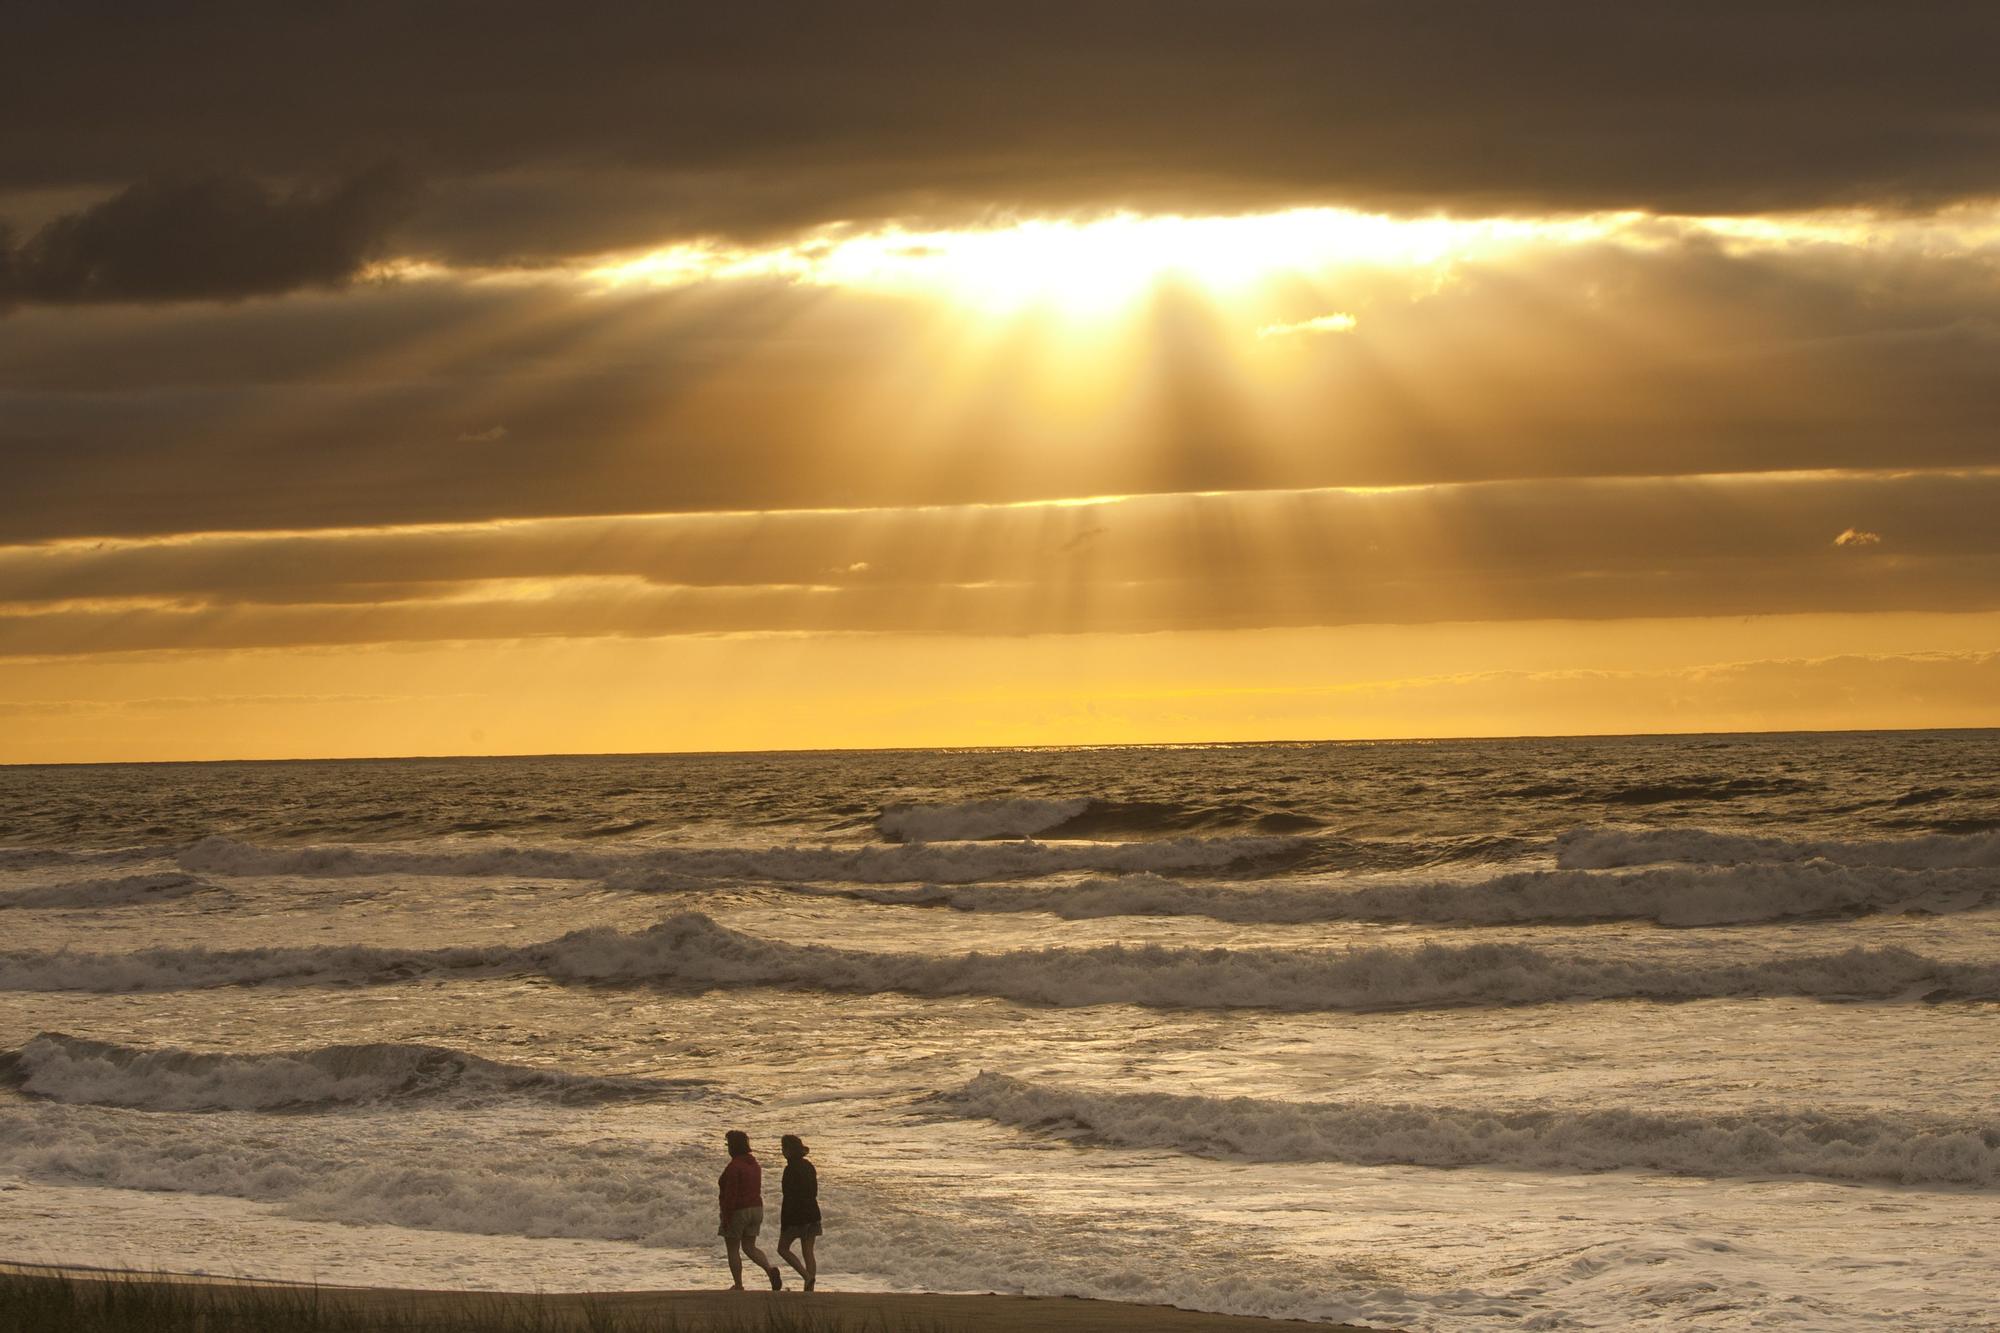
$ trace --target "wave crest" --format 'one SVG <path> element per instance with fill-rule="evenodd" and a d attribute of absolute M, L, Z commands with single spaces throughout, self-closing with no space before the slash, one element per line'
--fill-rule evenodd
<path fill-rule="evenodd" d="M 1320 819 L 1286 810 L 1272 810 L 1246 803 L 1196 803 L 1161 800 L 1119 800 L 1099 798 L 1042 799 L 1012 798 L 936 804 L 905 803 L 885 808 L 875 824 L 883 836 L 902 843 L 1040 837 L 1063 839 L 1154 838 L 1205 831 L 1233 830 L 1263 834 L 1297 834 L 1321 827 Z"/>
<path fill-rule="evenodd" d="M 1734 996 L 2000 998 L 2000 965 L 1948 963 L 1898 948 L 1853 948 L 1840 953 L 1779 955 L 1738 962 L 1709 962 L 1686 950 L 1678 958 L 1620 959 L 1510 944 L 1323 950 L 1193 948 L 1113 945 L 1079 949 L 1052 948 L 945 956 L 868 951 L 773 941 L 726 928 L 698 913 L 680 913 L 635 933 L 594 927 L 534 945 L 409 949 L 333 945 L 227 950 L 165 948 L 110 955 L 76 952 L 0 954 L 0 989 L 111 991 L 174 989 L 267 982 L 384 984 L 426 975 L 496 976 L 538 973 L 562 982 L 724 988 L 765 986 L 857 993 L 979 995 L 1055 1007 L 1116 1003 L 1165 1008 L 1369 1009 L 1530 1003 L 1592 999 L 1690 999 Z"/>
<path fill-rule="evenodd" d="M 153 847 L 138 847 L 103 849 L 77 849 L 34 847 L 0 848 L 0 870 L 36 869 L 56 865 L 82 865 L 127 863 L 147 860 L 172 849 Z"/>
<path fill-rule="evenodd" d="M 470 1098 L 524 1095 L 571 1105 L 684 1094 L 707 1088 L 707 1081 L 599 1077 L 497 1062 L 448 1047 L 403 1043 L 331 1045 L 297 1051 L 243 1054 L 137 1047 L 44 1031 L 16 1051 L 0 1053 L 0 1081 L 29 1095 L 59 1102 L 173 1111 L 305 1109 L 449 1095 Z"/>
<path fill-rule="evenodd" d="M 1921 1185 L 2000 1186 L 2000 1123 L 1968 1124 L 1914 1115 L 1867 1113 L 1827 1114 L 1766 1109 L 1729 1113 L 1655 1113 L 1629 1109 L 1499 1108 L 1348 1102 L 1314 1102 L 1095 1091 L 982 1073 L 964 1087 L 937 1099 L 957 1114 L 1121 1147 L 1160 1147 L 1198 1155 L 1261 1161 L 1327 1161 L 1443 1167 L 1486 1165 L 1544 1170 L 1642 1169 L 1709 1177 L 1780 1175 Z"/>
<path fill-rule="evenodd" d="M 191 875 L 175 872 L 166 872 L 26 887 L 0 893 L 0 908 L 95 908 L 123 906 L 182 898 L 211 889 L 211 885 Z"/>
<path fill-rule="evenodd" d="M 1902 910 L 1937 912 L 1966 910 L 1991 901 L 2000 888 L 1991 872 L 1963 870 L 1913 871 L 1878 866 L 1846 867 L 1817 861 L 1726 867 L 1659 867 L 1623 874 L 1574 870 L 1516 872 L 1478 880 L 1374 883 L 1183 883 L 1149 874 L 1087 879 L 1073 884 L 975 885 L 807 890 L 821 894 L 889 905 L 941 907 L 972 913 L 1043 912 L 1072 920 L 1127 916 L 1190 916 L 1246 924 L 1299 924 L 1340 920 L 1476 926 L 1510 924 L 1640 920 L 1681 927 L 1742 924 Z"/>
<path fill-rule="evenodd" d="M 910 803 L 887 806 L 876 821 L 877 829 L 886 837 L 898 842 L 937 842 L 1032 837 L 1063 824 L 1083 813 L 1092 803 L 1085 799 L 1043 800 L 1022 798 L 941 804 Z"/>
<path fill-rule="evenodd" d="M 1880 866 L 1911 870 L 1965 868 L 2000 868 L 2000 831 L 1852 841 L 1796 839 L 1698 829 L 1645 829 L 1586 827 L 1567 831 L 1556 839 L 1557 865 L 1571 869 L 1604 869 L 1669 862 L 1714 865 L 1822 860 L 1845 866 Z"/>
<path fill-rule="evenodd" d="M 1172 840 L 1137 844 L 1019 842 L 752 848 L 662 847 L 622 851 L 552 847 L 491 846 L 437 849 L 333 845 L 275 848 L 210 837 L 178 854 L 178 864 L 191 872 L 240 876 L 289 875 L 335 877 L 395 874 L 602 880 L 612 887 L 645 889 L 661 878 L 676 888 L 690 879 L 760 879 L 782 882 L 822 880 L 857 883 L 933 881 L 957 883 L 1082 871 L 1218 870 L 1281 858 L 1296 851 L 1300 841 L 1286 836 Z"/>

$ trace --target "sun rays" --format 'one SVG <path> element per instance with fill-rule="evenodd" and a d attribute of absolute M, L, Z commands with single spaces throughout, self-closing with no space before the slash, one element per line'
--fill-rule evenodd
<path fill-rule="evenodd" d="M 1842 250 L 1943 242 L 1928 223 L 1918 240 L 1846 216 L 1736 223 L 1612 214 L 1565 218 L 1402 218 L 1323 208 L 1258 215 L 1038 218 L 963 230 L 835 226 L 761 246 L 710 241 L 501 280 L 483 317 L 392 348 L 401 365 L 445 366 L 531 336 L 547 338 L 535 373 L 494 376 L 453 408 L 493 437 L 481 450 L 530 450 L 543 398 L 609 366 L 660 363 L 660 375 L 592 408 L 615 442 L 603 465 L 641 471 L 653 457 L 681 460 L 662 510 L 738 509 L 703 476 L 759 452 L 772 516 L 826 506 L 887 514 L 932 505 L 959 517 L 924 528 L 927 574 L 884 592 L 904 541 L 896 524 L 853 523 L 852 543 L 764 582 L 756 598 L 644 580 L 591 581 L 590 557 L 578 552 L 535 569 L 555 582 L 486 582 L 447 598 L 469 633 L 494 633 L 484 613 L 504 603 L 575 632 L 696 632 L 976 629 L 1034 633 L 1387 617 L 1521 615 L 1558 596 L 1540 581 L 1472 578 L 1482 521 L 1384 502 L 1339 511 L 1255 499 L 1297 489 L 1619 474 L 1630 466 L 1605 447 L 1680 394 L 1688 356 L 1709 354 L 1709 325 L 1658 300 L 1631 275 L 1676 255 L 1697 266 L 1780 245 Z M 1091 495 L 1221 496 L 1239 500 L 1166 500 L 1147 544 L 1105 540 L 1100 516 L 1055 516 L 1042 540 L 996 542 L 991 502 L 1045 505 Z M 1705 372 L 1706 401 L 1728 406 L 1735 382 L 1727 370 Z M 994 548 L 1033 550 L 1000 570 L 966 567 Z M 383 284 L 447 282 L 428 268 Z M 749 551 L 786 528 L 777 523 L 733 548 Z M 1446 598 L 1431 583 L 1443 568 L 1456 569 Z M 1984 233 L 1961 218 L 1955 244 Z"/>
<path fill-rule="evenodd" d="M 950 638 L 1089 657 L 1091 644 L 1132 638 L 1119 667 L 1175 703 L 1090 736 L 1205 735 L 1279 727 L 1175 676 L 1187 644 L 1233 634 L 1314 634 L 1350 646 L 1375 624 L 1538 623 L 1557 646 L 1614 617 L 1877 613 L 1907 603 L 1967 616 L 1991 612 L 1990 474 L 1936 472 L 1963 461 L 1896 369 L 1913 355 L 1977 369 L 1995 233 L 1990 210 L 1934 219 L 1397 218 L 1321 209 L 1235 217 L 1043 217 L 965 229 L 839 225 L 756 245 L 713 240 L 587 263 L 473 270 L 391 259 L 352 289 L 181 317 L 186 347 L 159 339 L 160 313 L 126 317 L 153 365 L 231 366 L 256 385 L 201 416 L 201 454 L 271 499 L 248 522 L 185 485 L 170 514 L 128 535 L 0 545 L 0 655 L 78 662 L 244 654 L 285 673 L 317 654 L 419 653 L 442 641 L 497 680 L 521 645 L 572 645 L 580 661 L 632 661 L 727 660 L 689 685 L 786 697 L 796 677 L 851 658 L 854 698 L 874 699 L 889 668 Z M 277 455 L 330 460 L 311 507 L 258 471 Z M 310 377 L 275 349 L 286 319 L 326 323 Z M 1868 423 L 1892 422 L 1910 457 L 1880 468 Z M 969 737 L 1034 741 L 1033 710 Z M 1283 730 L 1353 729 L 1309 707 Z M 540 477 L 531 505 L 489 482 Z M 1490 731 L 1506 720 L 1468 714 L 1452 726 Z M 1704 553 L 1728 538 L 1732 574 Z M 244 696 L 297 692 L 249 680 Z M 507 745 L 565 744 L 537 731 Z"/>
<path fill-rule="evenodd" d="M 1990 207 L 1919 220 L 1846 212 L 1748 218 L 1662 217 L 1633 211 L 1535 217 L 1401 217 L 1327 207 L 1230 216 L 1111 214 L 1013 218 L 971 228 L 835 224 L 766 243 L 706 241 L 617 256 L 545 277 L 624 313 L 670 298 L 726 303 L 733 293 L 757 293 L 778 312 L 760 330 L 768 345 L 738 344 L 692 371 L 650 424 L 664 435 L 723 438 L 771 409 L 754 388 L 771 358 L 829 337 L 856 351 L 839 391 L 813 403 L 804 431 L 836 438 L 835 453 L 874 457 L 877 475 L 970 497 L 976 477 L 1017 498 L 1055 498 L 1067 492 L 1291 485 L 1302 466 L 1337 484 L 1538 471 L 1537 457 L 1563 448 L 1563 470 L 1623 470 L 1615 459 L 1591 462 L 1632 421 L 1705 400 L 1748 417 L 1785 382 L 1784 371 L 1688 370 L 1697 358 L 1726 358 L 1762 317 L 1715 294 L 1752 288 L 1771 256 L 1806 256 L 1818 264 L 1894 264 L 1904 254 L 1968 256 L 1991 251 L 2000 218 Z M 1681 272 L 1682 288 L 1648 287 L 1653 270 Z M 1067 471 L 1063 484 L 1010 480 Z M 727 407 L 701 405 L 728 385 Z"/>

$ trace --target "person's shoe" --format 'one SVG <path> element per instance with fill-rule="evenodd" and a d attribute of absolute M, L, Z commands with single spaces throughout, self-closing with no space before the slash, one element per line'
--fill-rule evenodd
<path fill-rule="evenodd" d="M 783 1286 L 783 1280 L 778 1268 L 774 1265 L 768 1270 L 768 1274 L 772 1290 L 781 1290 Z"/>

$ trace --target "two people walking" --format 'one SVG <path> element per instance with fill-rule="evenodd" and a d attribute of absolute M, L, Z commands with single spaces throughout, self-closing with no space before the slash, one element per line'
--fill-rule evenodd
<path fill-rule="evenodd" d="M 746 1132 L 732 1129 L 724 1137 L 731 1159 L 719 1178 L 720 1235 L 725 1239 L 734 1290 L 743 1290 L 742 1265 L 744 1255 L 764 1270 L 772 1290 L 783 1289 L 781 1272 L 755 1243 L 762 1225 L 762 1168 L 752 1152 Z M 778 1253 L 803 1279 L 806 1292 L 815 1290 L 814 1240 L 821 1234 L 822 1220 L 817 1200 L 817 1169 L 808 1159 L 808 1148 L 796 1135 L 784 1135 L 780 1145 L 787 1162 L 782 1178 L 782 1199 Z M 796 1241 L 802 1256 L 790 1251 Z"/>

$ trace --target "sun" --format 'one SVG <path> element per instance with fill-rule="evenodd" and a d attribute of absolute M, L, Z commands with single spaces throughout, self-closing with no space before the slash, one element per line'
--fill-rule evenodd
<path fill-rule="evenodd" d="M 918 233 L 891 232 L 856 238 L 828 255 L 822 278 L 841 286 L 918 291 L 989 314 L 1007 314 L 1032 309 L 1085 318 L 1109 316 L 1129 308 L 1149 292 L 1169 283 L 1192 284 L 1217 293 L 1238 288 L 1256 277 L 1264 265 L 1231 246 L 1213 220 L 1199 221 L 1121 215 L 1088 221 L 1028 220 L 1007 227 L 966 231 Z"/>
<path fill-rule="evenodd" d="M 1166 285 L 1182 285 L 1223 301 L 1238 299 L 1283 276 L 1321 276 L 1345 267 L 1426 268 L 1563 233 L 1563 240 L 1605 234 L 1616 219 L 1535 220 L 1404 218 L 1325 207 L 1238 216 L 1112 214 L 1085 218 L 1027 218 L 980 228 L 922 230 L 893 225 L 860 231 L 846 226 L 826 227 L 786 243 L 758 248 L 706 243 L 681 245 L 597 266 L 588 275 L 606 285 L 646 284 L 676 286 L 705 281 L 763 277 L 845 289 L 911 294 L 995 316 L 1037 311 L 1085 321 L 1117 317 Z"/>

